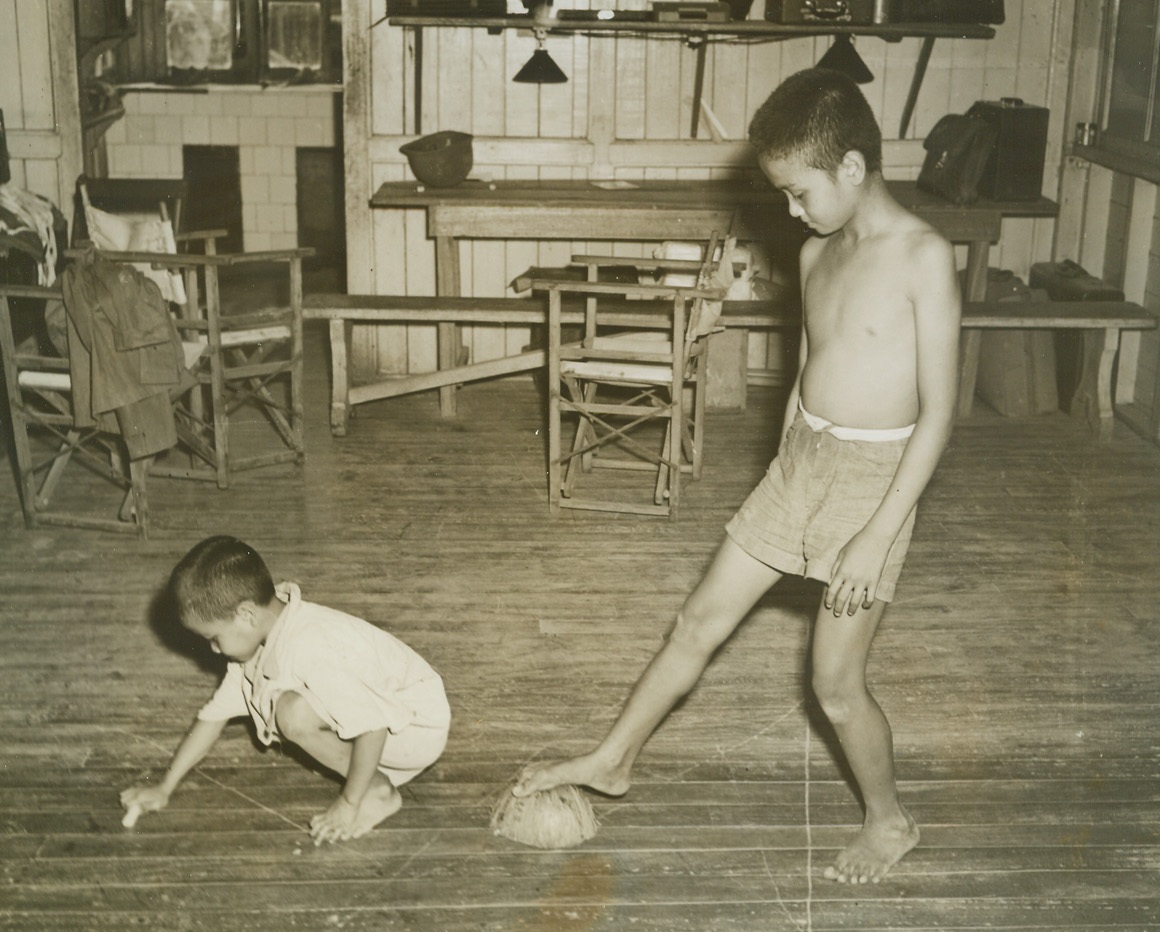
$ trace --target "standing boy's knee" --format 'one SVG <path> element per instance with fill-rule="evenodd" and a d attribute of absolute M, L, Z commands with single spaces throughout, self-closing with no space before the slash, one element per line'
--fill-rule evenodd
<path fill-rule="evenodd" d="M 721 626 L 715 624 L 716 619 L 709 613 L 699 611 L 690 599 L 679 611 L 673 626 L 668 635 L 668 640 L 675 645 L 696 654 L 709 656 L 721 645 L 732 629 L 722 631 L 718 630 Z"/>
<path fill-rule="evenodd" d="M 815 671 L 812 677 L 811 687 L 824 713 L 831 723 L 841 724 L 849 720 L 859 690 L 855 689 L 843 679 L 831 674 Z"/>

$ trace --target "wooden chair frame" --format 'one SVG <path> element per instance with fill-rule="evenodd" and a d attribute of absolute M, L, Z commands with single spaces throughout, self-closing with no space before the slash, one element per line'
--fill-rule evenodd
<path fill-rule="evenodd" d="M 280 463 L 304 461 L 303 402 L 302 259 L 314 252 L 307 248 L 235 254 L 216 254 L 212 244 L 213 231 L 206 240 L 206 252 L 170 254 L 115 252 L 103 254 L 112 261 L 150 263 L 157 267 L 182 270 L 187 300 L 176 323 L 184 341 L 203 342 L 207 348 L 198 376 L 199 385 L 180 402 L 177 410 L 181 446 L 190 454 L 188 465 L 154 464 L 153 475 L 215 482 L 220 489 L 228 488 L 233 474 Z M 288 303 L 235 314 L 224 313 L 219 272 L 225 267 L 284 264 L 288 278 Z M 276 450 L 243 457 L 232 452 L 230 417 L 249 404 L 258 407 L 281 444 Z M 285 381 L 285 400 L 278 399 L 270 388 L 275 381 Z"/>
<path fill-rule="evenodd" d="M 717 244 L 715 236 L 703 262 L 674 260 L 634 261 L 611 257 L 575 256 L 573 262 L 587 269 L 584 282 L 568 277 L 534 279 L 531 287 L 548 293 L 549 503 L 554 514 L 563 508 L 678 517 L 682 474 L 698 479 L 702 470 L 705 403 L 703 353 L 704 311 L 711 302 L 718 308 L 726 289 L 710 281 Z M 575 494 L 579 475 L 596 467 L 656 473 L 652 502 L 593 499 Z M 633 264 L 641 273 L 662 276 L 666 272 L 692 273 L 695 285 L 633 284 L 599 281 L 602 266 Z M 564 343 L 561 334 L 564 300 L 567 295 L 582 297 L 585 307 L 583 337 L 580 341 Z M 666 423 L 660 451 L 646 447 L 632 435 L 643 425 L 660 419 Z M 607 336 L 600 331 L 628 318 L 638 326 L 641 314 L 651 314 L 656 322 L 649 328 Z M 562 450 L 562 416 L 568 413 L 578 416 L 569 450 Z M 602 389 L 614 387 L 623 397 L 609 399 Z M 617 449 L 625 456 L 602 455 Z"/>
<path fill-rule="evenodd" d="M 54 525 L 134 534 L 140 538 L 148 537 L 150 521 L 146 484 L 151 458 L 131 459 L 120 434 L 93 427 L 76 427 L 72 401 L 72 386 L 68 359 L 23 352 L 14 344 L 11 299 L 61 300 L 61 289 L 37 286 L 0 284 L 0 365 L 3 369 L 7 418 L 12 433 L 17 483 L 25 526 Z M 122 493 L 115 515 L 94 515 L 92 508 L 83 511 L 54 509 L 54 495 L 69 464 L 76 462 L 112 484 Z M 33 435 L 38 432 L 48 437 L 49 449 L 42 457 L 35 453 Z M 174 399 L 194 384 L 193 375 L 187 372 L 187 380 L 170 394 Z"/>

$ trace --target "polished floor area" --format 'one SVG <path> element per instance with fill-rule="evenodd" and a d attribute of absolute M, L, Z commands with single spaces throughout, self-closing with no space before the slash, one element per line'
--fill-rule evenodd
<path fill-rule="evenodd" d="M 150 484 L 154 533 L 148 542 L 76 530 L 24 529 L 9 469 L 0 482 L 0 930 L 610 930 L 1116 930 L 1160 928 L 1160 450 L 1123 427 L 1102 447 L 1065 414 L 1016 421 L 979 408 L 958 430 L 922 506 L 907 569 L 871 656 L 871 684 L 894 726 L 901 792 L 923 828 L 923 843 L 880 885 L 853 888 L 825 881 L 822 871 L 862 818 L 829 732 L 808 693 L 805 659 L 817 587 L 787 580 L 766 597 L 644 751 L 632 790 L 621 799 L 592 798 L 602 825 L 596 838 L 571 851 L 540 852 L 494 836 L 487 826 L 491 805 L 526 761 L 579 751 L 599 738 L 713 552 L 726 519 L 766 468 L 782 400 L 755 388 L 745 412 L 711 412 L 705 478 L 688 486 L 680 521 L 547 511 L 543 401 L 530 378 L 462 388 L 456 418 L 442 419 L 431 393 L 363 406 L 342 440 L 327 433 L 327 372 L 321 332 L 310 329 L 306 463 L 244 473 L 231 489 L 159 479 Z M 203 535 L 232 532 L 261 550 L 277 576 L 299 581 L 307 598 L 364 616 L 408 641 L 444 674 L 456 719 L 444 758 L 405 789 L 403 810 L 363 840 L 316 850 L 304 828 L 339 785 L 279 751 L 260 751 L 246 724 L 235 725 L 162 811 L 125 830 L 116 795 L 127 784 L 156 776 L 220 673 L 209 654 L 176 635 L 158 597 L 171 565 Z"/>

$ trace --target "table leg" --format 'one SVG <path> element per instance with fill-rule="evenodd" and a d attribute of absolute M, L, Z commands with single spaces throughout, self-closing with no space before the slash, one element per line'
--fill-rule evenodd
<path fill-rule="evenodd" d="M 561 423 L 560 400 L 560 331 L 561 295 L 558 289 L 552 289 L 549 294 L 548 346 L 547 350 L 548 384 L 548 472 L 550 513 L 557 514 L 561 507 L 561 443 L 560 439 Z M 570 459 L 570 468 L 576 464 Z"/>
<path fill-rule="evenodd" d="M 329 323 L 329 331 L 332 372 L 332 393 L 330 415 L 330 427 L 333 436 L 342 437 L 346 435 L 349 412 L 349 388 L 348 343 L 351 326 L 347 320 L 333 319 Z"/>
<path fill-rule="evenodd" d="M 1085 332 L 1083 360 L 1079 382 L 1072 400 L 1071 413 L 1085 418 L 1101 442 L 1112 438 L 1114 420 L 1114 403 L 1112 395 L 1112 376 L 1115 358 L 1119 347 L 1120 333 L 1117 328 L 1107 328 L 1101 332 L 1096 330 Z"/>
<path fill-rule="evenodd" d="M 966 417 L 971 414 L 976 386 L 981 343 L 981 330 L 977 328 L 969 328 L 961 331 L 960 359 L 961 358 L 957 412 L 958 417 Z"/>
<path fill-rule="evenodd" d="M 448 236 L 439 236 L 435 238 L 436 254 L 436 287 L 438 295 L 461 295 L 461 288 L 457 240 Z M 452 368 L 460 364 L 461 349 L 458 326 L 450 323 L 437 324 L 438 364 L 440 369 Z M 458 386 L 450 385 L 439 388 L 441 416 L 453 416 L 456 412 L 456 402 L 455 393 Z"/>
<path fill-rule="evenodd" d="M 959 391 L 957 409 L 958 417 L 970 416 L 975 392 L 981 340 L 981 333 L 977 328 L 964 331 L 961 339 Z M 989 243 L 982 241 L 974 241 L 969 244 L 964 293 L 964 301 L 983 301 L 986 296 Z"/>

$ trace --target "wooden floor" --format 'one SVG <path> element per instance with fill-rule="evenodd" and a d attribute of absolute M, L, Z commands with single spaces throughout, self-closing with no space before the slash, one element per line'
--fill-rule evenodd
<path fill-rule="evenodd" d="M 526 761 L 579 751 L 600 736 L 720 539 L 722 525 L 766 467 L 781 401 L 756 390 L 746 413 L 712 413 L 704 479 L 689 486 L 681 521 L 547 512 L 542 404 L 530 379 L 461 389 L 458 418 L 441 420 L 432 394 L 361 407 L 346 439 L 329 437 L 322 333 L 311 330 L 307 463 L 244 474 L 231 489 L 156 479 L 151 486 L 155 533 L 148 543 L 85 531 L 23 530 L 11 477 L 0 476 L 0 923 L 1 930 L 645 930 L 1115 930 L 1160 928 L 1160 450 L 1118 426 L 1113 443 L 1100 447 L 1066 415 L 1012 421 L 981 410 L 961 425 L 924 501 L 906 573 L 872 655 L 871 680 L 894 726 L 901 790 L 923 829 L 923 843 L 882 885 L 853 888 L 825 881 L 822 870 L 860 821 L 861 811 L 807 692 L 803 666 L 816 587 L 787 581 L 756 609 L 694 691 L 648 744 L 626 798 L 593 800 L 603 826 L 594 840 L 567 852 L 541 852 L 493 836 L 487 825 L 491 804 Z M 200 537 L 222 531 L 243 537 L 263 553 L 277 576 L 299 580 L 308 598 L 362 615 L 409 641 L 444 674 L 456 717 L 445 757 L 406 789 L 403 811 L 364 840 L 319 850 L 304 830 L 338 785 L 277 751 L 259 751 L 245 724 L 236 725 L 162 812 L 122 829 L 118 790 L 158 771 L 218 676 L 209 656 L 174 638 L 155 605 L 170 566 Z"/>

